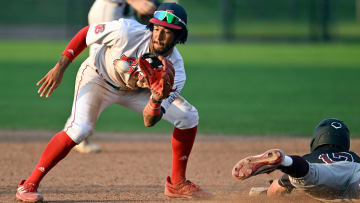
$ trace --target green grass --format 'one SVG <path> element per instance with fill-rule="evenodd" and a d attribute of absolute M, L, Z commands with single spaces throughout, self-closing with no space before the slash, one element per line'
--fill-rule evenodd
<path fill-rule="evenodd" d="M 187 82 L 182 92 L 183 96 L 198 109 L 200 116 L 199 133 L 251 134 L 272 135 L 277 134 L 290 135 L 309 135 L 320 120 L 327 117 L 336 117 L 342 119 L 349 125 L 353 136 L 360 136 L 360 128 L 359 124 L 360 83 L 358 77 L 360 75 L 359 44 L 282 44 L 234 43 L 230 44 L 222 43 L 191 43 L 187 45 L 178 47 L 183 56 L 187 73 Z M 62 84 L 49 99 L 40 98 L 37 94 L 36 82 L 56 63 L 66 43 L 61 41 L 30 41 L 10 42 L 0 41 L 0 53 L 0 128 L 15 129 L 61 129 L 70 113 L 71 109 L 76 70 L 86 56 L 87 50 L 74 62 L 66 73 Z M 111 106 L 103 112 L 95 128 L 99 131 L 144 132 L 170 132 L 172 128 L 170 124 L 163 122 L 152 128 L 144 128 L 141 116 L 118 106 Z"/>
<path fill-rule="evenodd" d="M 276 38 L 274 39 L 288 38 L 309 39 L 311 31 L 310 28 L 310 24 L 307 22 L 294 22 L 283 20 L 279 21 L 253 20 L 246 21 L 245 20 L 234 23 L 232 30 L 234 36 L 240 38 L 266 38 Z M 218 37 L 224 35 L 223 27 L 221 23 L 216 24 L 212 22 L 203 22 L 205 23 L 194 24 L 196 23 L 189 24 L 189 30 L 192 36 L 195 36 L 199 38 L 204 37 Z M 360 34 L 360 23 L 358 22 L 342 21 L 344 22 L 334 23 L 330 29 L 330 33 L 336 38 L 342 39 L 351 38 L 357 38 Z"/>
<path fill-rule="evenodd" d="M 183 0 L 181 2 L 188 14 L 188 27 L 191 35 L 199 37 L 220 37 L 224 32 L 223 27 L 226 22 L 233 22 L 232 30 L 235 37 L 244 38 L 293 38 L 308 39 L 310 34 L 310 28 L 311 10 L 312 6 L 316 11 L 314 12 L 318 15 L 318 19 L 313 19 L 313 23 L 320 22 L 320 17 L 321 13 L 320 4 L 310 0 L 304 1 L 298 1 L 294 4 L 280 0 L 259 2 L 255 1 L 233 1 L 230 12 L 234 14 L 229 16 L 223 21 L 222 4 L 225 1 L 215 0 L 208 0 L 205 5 L 203 1 Z M 354 1 L 333 1 L 331 8 L 331 21 L 329 25 L 330 32 L 335 37 L 340 38 L 357 38 L 360 34 L 360 23 L 356 16 L 356 6 Z M 319 24 L 317 29 L 322 29 Z"/>
<path fill-rule="evenodd" d="M 318 16 L 320 23 L 321 7 L 319 3 L 311 0 L 299 1 L 286 1 L 282 0 L 262 1 L 260 2 L 256 1 L 247 0 L 243 1 L 234 1 L 230 8 L 234 9 L 227 12 L 234 15 L 225 18 L 227 22 L 234 21 L 233 31 L 235 36 L 244 38 L 296 38 L 307 39 L 310 34 L 310 21 L 312 8 L 316 10 L 314 11 Z M 0 25 L 5 29 L 10 29 L 22 27 L 51 27 L 56 28 L 57 26 L 66 27 L 67 31 L 76 32 L 83 25 L 84 27 L 87 23 L 88 11 L 94 1 L 85 0 L 79 1 L 72 1 L 54 0 L 50 1 L 38 0 L 23 0 L 21 1 L 10 1 L 6 4 L 0 7 Z M 222 8 L 225 1 L 219 0 L 195 1 L 193 0 L 181 0 L 181 5 L 186 9 L 188 16 L 188 26 L 193 36 L 202 37 L 220 37 L 223 33 L 224 18 Z M 330 25 L 330 29 L 335 37 L 342 38 L 357 38 L 360 34 L 360 23 L 356 16 L 356 1 L 332 1 L 330 6 L 331 10 L 330 17 L 331 21 Z M 19 15 L 13 15 L 14 10 L 18 11 Z"/>

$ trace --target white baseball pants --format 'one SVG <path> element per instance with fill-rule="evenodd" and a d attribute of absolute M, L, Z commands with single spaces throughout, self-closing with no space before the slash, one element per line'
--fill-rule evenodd
<path fill-rule="evenodd" d="M 74 98 L 71 115 L 68 119 L 66 124 L 64 130 L 72 139 L 74 142 L 79 143 L 93 132 L 97 120 L 104 109 L 112 104 L 117 104 L 139 113 L 142 114 L 144 108 L 148 102 L 151 92 L 147 89 L 141 89 L 133 91 L 125 91 L 117 90 L 105 82 L 103 78 L 96 72 L 96 68 L 88 64 L 89 60 L 85 60 L 79 69 L 76 79 Z M 170 106 L 166 111 L 162 119 L 171 123 L 176 127 L 180 129 L 187 129 L 195 127 L 198 123 L 198 110 L 194 107 L 183 98 L 179 96 Z M 123 119 L 126 123 L 126 118 L 122 118 L 119 114 L 119 120 Z"/>

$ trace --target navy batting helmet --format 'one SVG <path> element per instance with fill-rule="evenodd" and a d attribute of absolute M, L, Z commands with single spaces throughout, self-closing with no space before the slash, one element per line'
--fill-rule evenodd
<path fill-rule="evenodd" d="M 154 24 L 163 26 L 168 28 L 172 30 L 176 34 L 176 38 L 177 42 L 181 43 L 185 43 L 187 39 L 188 34 L 187 25 L 187 14 L 184 8 L 178 4 L 176 3 L 162 3 L 157 9 L 154 14 L 153 17 L 149 21 L 148 27 L 152 32 Z"/>
<path fill-rule="evenodd" d="M 187 16 L 186 12 L 184 8 L 178 4 L 174 3 L 162 3 L 157 9 L 154 14 L 153 18 L 149 19 L 150 22 L 155 24 L 162 25 L 162 26 L 174 29 L 178 29 L 180 30 L 186 28 L 187 20 Z"/>
<path fill-rule="evenodd" d="M 322 121 L 318 124 L 314 131 L 312 139 L 310 145 L 311 152 L 312 152 L 317 148 L 323 145 L 334 145 L 338 148 L 345 151 L 348 151 L 350 147 L 350 133 L 348 128 L 344 122 L 340 120 L 334 118 L 330 118 Z"/>

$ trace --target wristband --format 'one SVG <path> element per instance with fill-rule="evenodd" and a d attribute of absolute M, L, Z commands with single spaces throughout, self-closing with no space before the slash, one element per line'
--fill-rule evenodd
<path fill-rule="evenodd" d="M 161 113 L 161 102 L 159 103 L 155 103 L 153 99 L 150 99 L 148 103 L 145 107 L 143 113 L 144 111 L 144 114 L 152 116 L 159 116 Z"/>
<path fill-rule="evenodd" d="M 152 95 L 150 97 L 150 101 L 155 104 L 161 104 L 162 102 L 161 98 L 160 100 L 158 100 L 154 99 Z"/>

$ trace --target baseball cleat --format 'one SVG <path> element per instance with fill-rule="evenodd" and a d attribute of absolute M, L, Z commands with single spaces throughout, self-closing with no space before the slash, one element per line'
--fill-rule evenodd
<path fill-rule="evenodd" d="M 30 183 L 24 184 L 26 180 L 22 180 L 19 184 L 17 189 L 16 198 L 17 200 L 25 202 L 42 202 L 43 200 L 43 199 L 42 195 L 38 192 L 37 191 L 38 185 Z"/>
<path fill-rule="evenodd" d="M 86 139 L 84 140 L 74 147 L 74 148 L 77 152 L 84 153 L 97 153 L 102 151 L 102 149 L 99 145 L 91 143 L 89 143 L 88 139 Z"/>
<path fill-rule="evenodd" d="M 232 174 L 234 178 L 241 180 L 243 180 L 256 175 L 266 173 L 270 173 L 276 169 L 280 164 L 284 158 L 285 157 L 284 152 L 278 149 L 272 149 L 267 151 L 262 154 L 254 156 L 250 156 L 239 161 L 234 167 L 232 171 Z"/>
<path fill-rule="evenodd" d="M 171 182 L 171 178 L 168 176 L 166 180 L 165 189 L 165 190 L 164 194 L 169 197 L 172 198 L 185 198 L 192 199 L 190 198 L 199 199 L 207 199 L 211 197 L 211 193 L 207 192 L 203 190 L 197 185 L 188 180 L 183 180 L 185 181 L 176 184 L 172 184 Z"/>

